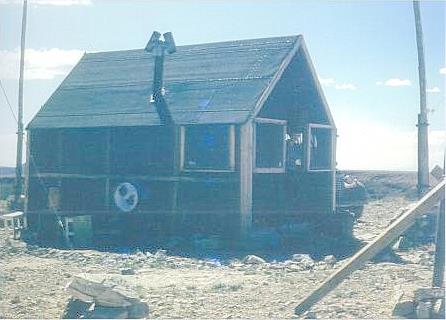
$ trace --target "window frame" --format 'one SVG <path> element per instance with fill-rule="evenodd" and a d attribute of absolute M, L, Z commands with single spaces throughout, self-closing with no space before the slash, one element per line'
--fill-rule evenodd
<path fill-rule="evenodd" d="M 286 120 L 275 119 L 265 118 L 254 118 L 253 133 L 253 173 L 286 173 L 286 144 L 287 122 Z M 282 167 L 257 167 L 257 124 L 272 124 L 282 126 L 283 132 L 282 163 Z"/>
<path fill-rule="evenodd" d="M 307 128 L 306 147 L 306 168 L 307 172 L 329 172 L 335 170 L 334 151 L 333 153 L 334 148 L 335 130 L 331 125 L 318 124 L 314 123 L 309 123 Z M 330 131 L 331 138 L 330 141 L 331 154 L 330 155 L 330 164 L 329 168 L 323 169 L 311 169 L 311 138 L 312 134 L 311 133 L 313 128 L 318 129 L 326 129 Z"/>
<path fill-rule="evenodd" d="M 219 123 L 217 124 L 207 124 L 185 125 L 181 125 L 179 131 L 180 139 L 180 164 L 179 168 L 181 172 L 235 172 L 235 124 L 229 124 Z M 186 143 L 187 127 L 198 126 L 212 126 L 214 125 L 220 125 L 227 126 L 228 140 L 228 160 L 229 166 L 226 168 L 188 168 L 185 163 L 186 157 Z"/>

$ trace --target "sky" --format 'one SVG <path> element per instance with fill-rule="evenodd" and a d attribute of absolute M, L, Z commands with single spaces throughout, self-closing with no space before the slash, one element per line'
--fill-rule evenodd
<path fill-rule="evenodd" d="M 24 119 L 27 124 L 85 52 L 119 50 L 144 48 L 153 30 L 173 32 L 177 45 L 300 34 L 304 36 L 310 54 L 338 129 L 337 158 L 338 169 L 417 170 L 416 124 L 419 107 L 418 64 L 412 1 L 326 1 L 200 0 L 117 1 L 111 0 L 29 0 L 25 62 Z M 421 1 L 421 10 L 424 39 L 429 117 L 430 166 L 443 163 L 445 144 L 445 27 L 446 3 L 442 1 Z M 0 0 L 0 79 L 12 108 L 17 109 L 19 53 L 22 9 L 20 0 Z M 0 166 L 15 166 L 16 125 L 4 95 L 0 91 Z"/>

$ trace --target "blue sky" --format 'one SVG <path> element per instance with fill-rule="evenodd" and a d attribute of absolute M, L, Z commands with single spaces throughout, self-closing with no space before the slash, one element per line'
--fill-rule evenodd
<path fill-rule="evenodd" d="M 416 120 L 419 107 L 417 61 L 414 20 L 411 1 L 267 1 L 257 0 L 221 1 L 177 1 L 171 0 L 149 1 L 61 0 L 30 0 L 27 39 L 25 95 L 25 122 L 29 121 L 85 51 L 101 51 L 143 48 L 153 30 L 172 31 L 178 45 L 284 35 L 303 34 L 338 128 L 338 167 L 344 169 L 416 170 Z M 445 146 L 445 1 L 422 1 L 421 6 L 427 72 L 428 108 L 435 110 L 429 114 L 430 130 L 431 165 L 441 163 Z M 18 51 L 20 39 L 21 0 L 0 0 L 0 77 L 13 107 L 17 106 Z M 4 98 L 0 94 L 0 165 L 15 165 L 15 124 Z"/>

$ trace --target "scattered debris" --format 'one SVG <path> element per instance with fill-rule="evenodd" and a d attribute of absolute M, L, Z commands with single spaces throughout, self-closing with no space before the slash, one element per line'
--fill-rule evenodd
<path fill-rule="evenodd" d="M 419 288 L 412 294 L 404 292 L 399 295 L 392 313 L 393 316 L 408 318 L 428 319 L 432 318 L 445 319 L 444 310 L 444 303 L 445 293 L 444 288 Z"/>

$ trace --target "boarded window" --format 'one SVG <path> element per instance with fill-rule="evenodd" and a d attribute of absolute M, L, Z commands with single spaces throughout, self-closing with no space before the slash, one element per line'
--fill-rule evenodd
<path fill-rule="evenodd" d="M 96 174 L 105 172 L 106 164 L 106 138 L 105 131 L 100 129 L 67 129 L 62 132 L 62 163 L 63 171 L 67 173 L 73 173 Z"/>
<path fill-rule="evenodd" d="M 197 125 L 193 126 L 187 126 L 185 129 L 184 154 L 184 169 L 231 169 L 231 159 L 233 152 L 230 152 L 233 147 L 233 143 L 231 143 L 230 130 L 230 125 Z"/>
<path fill-rule="evenodd" d="M 112 172 L 120 174 L 144 174 L 155 171 L 158 172 L 161 170 L 172 168 L 173 164 L 173 154 L 172 150 L 173 140 L 172 131 L 168 127 L 160 126 L 155 127 L 132 127 L 114 128 L 112 132 L 111 147 L 111 159 L 112 163 L 111 168 Z"/>
<path fill-rule="evenodd" d="M 332 137 L 331 128 L 327 127 L 310 127 L 309 134 L 309 146 L 310 150 L 309 157 L 309 170 L 330 170 L 332 166 Z"/>
<path fill-rule="evenodd" d="M 256 168 L 283 168 L 284 166 L 285 134 L 284 125 L 272 123 L 256 123 Z"/>
<path fill-rule="evenodd" d="M 58 172 L 59 168 L 60 146 L 60 137 L 57 130 L 34 130 L 30 132 L 31 141 L 30 156 L 31 156 L 30 163 L 30 169 L 32 173 L 54 172 Z"/>

